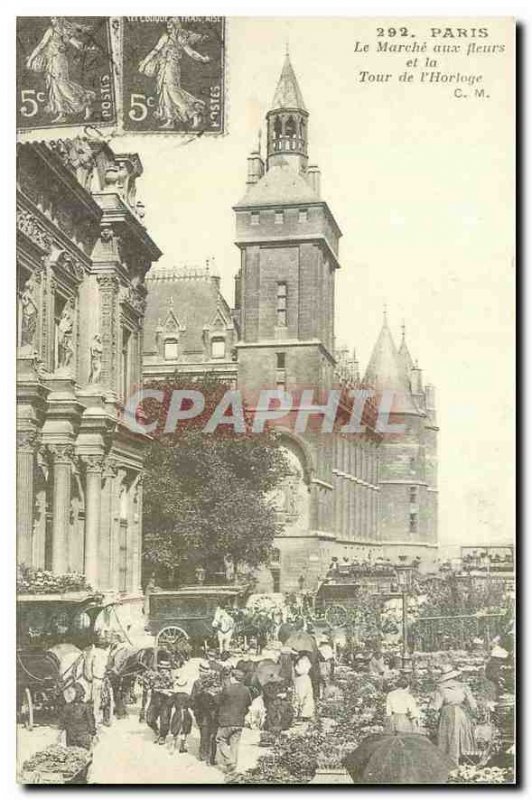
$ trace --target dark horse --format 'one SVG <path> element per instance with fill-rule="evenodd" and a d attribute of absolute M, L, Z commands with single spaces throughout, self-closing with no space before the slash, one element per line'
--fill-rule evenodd
<path fill-rule="evenodd" d="M 137 678 L 148 671 L 156 668 L 157 659 L 173 660 L 173 654 L 168 651 L 152 647 L 134 648 L 123 646 L 110 655 L 107 670 L 107 674 L 113 698 L 115 713 L 118 718 L 127 717 L 126 699 L 131 699 Z M 147 697 L 147 689 L 143 686 L 140 720 L 144 720 Z"/>

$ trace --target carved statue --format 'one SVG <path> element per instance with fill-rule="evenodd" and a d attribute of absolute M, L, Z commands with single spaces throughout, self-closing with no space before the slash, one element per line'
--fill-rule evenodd
<path fill-rule="evenodd" d="M 38 312 L 38 308 L 34 294 L 35 290 L 35 284 L 33 274 L 26 283 L 21 294 L 21 333 L 20 340 L 21 346 L 33 346 L 35 342 L 35 337 L 37 328 Z"/>
<path fill-rule="evenodd" d="M 100 334 L 95 334 L 90 348 L 90 365 L 89 384 L 96 384 L 100 382 L 102 367 L 102 357 L 103 349 Z"/>
<path fill-rule="evenodd" d="M 58 326 L 58 368 L 65 368 L 70 365 L 74 353 L 73 340 L 74 308 L 73 300 L 69 300 L 64 307 Z"/>

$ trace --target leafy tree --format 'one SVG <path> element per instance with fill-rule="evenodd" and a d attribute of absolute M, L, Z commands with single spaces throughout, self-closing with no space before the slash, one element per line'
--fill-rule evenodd
<path fill-rule="evenodd" d="M 144 532 L 143 554 L 145 573 L 155 572 L 158 584 L 173 583 L 178 572 L 180 582 L 189 582 L 198 566 L 206 569 L 207 580 L 224 573 L 224 559 L 231 559 L 234 565 L 243 564 L 253 568 L 268 561 L 274 537 L 280 533 L 278 518 L 270 494 L 288 474 L 289 466 L 276 434 L 268 431 L 260 435 L 250 433 L 250 415 L 245 414 L 246 429 L 244 433 L 235 433 L 232 426 L 219 426 L 214 433 L 205 433 L 203 427 L 229 386 L 209 378 L 193 383 L 182 379 L 156 385 L 165 392 L 165 401 L 159 405 L 148 400 L 143 407 L 149 421 L 158 420 L 157 429 L 145 462 L 143 522 Z M 202 392 L 205 399 L 205 410 L 199 417 L 179 423 L 173 433 L 164 433 L 164 425 L 173 389 L 192 389 Z"/>

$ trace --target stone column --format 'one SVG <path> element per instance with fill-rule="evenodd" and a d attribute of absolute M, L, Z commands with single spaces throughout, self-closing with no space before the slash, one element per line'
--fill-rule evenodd
<path fill-rule="evenodd" d="M 113 460 L 108 458 L 105 463 L 103 475 L 104 481 L 103 489 L 101 495 L 100 535 L 99 548 L 99 576 L 101 588 L 111 589 L 110 561 L 113 519 L 113 494 L 114 482 L 117 470 L 116 464 Z"/>
<path fill-rule="evenodd" d="M 35 431 L 17 432 L 17 562 L 29 566 L 33 565 L 32 548 L 33 524 L 33 506 L 34 502 L 33 491 L 34 454 L 36 435 Z"/>
<path fill-rule="evenodd" d="M 54 445 L 49 448 L 53 458 L 53 531 L 52 554 L 52 572 L 57 573 L 65 573 L 68 568 L 68 553 L 70 522 L 71 478 L 73 449 L 72 445 Z"/>
<path fill-rule="evenodd" d="M 128 552 L 128 591 L 136 593 L 141 591 L 142 538 L 142 505 L 143 483 L 143 475 L 139 475 L 133 489 L 132 518 L 129 532 L 129 540 L 132 552 Z"/>
<path fill-rule="evenodd" d="M 99 548 L 101 506 L 102 473 L 103 463 L 102 457 L 98 455 L 89 455 L 82 458 L 85 468 L 85 525 L 84 548 L 84 573 L 88 584 L 94 589 L 100 588 Z"/>

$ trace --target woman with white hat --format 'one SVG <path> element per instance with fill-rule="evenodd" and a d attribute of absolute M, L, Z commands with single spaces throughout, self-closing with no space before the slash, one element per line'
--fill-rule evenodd
<path fill-rule="evenodd" d="M 433 699 L 432 707 L 440 712 L 437 745 L 458 764 L 462 755 L 475 752 L 475 745 L 473 724 L 466 707 L 472 712 L 476 711 L 476 702 L 468 686 L 459 680 L 460 672 L 451 665 L 446 663 L 441 669 L 441 673 Z"/>

